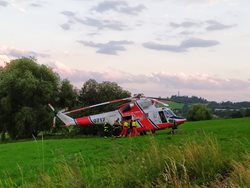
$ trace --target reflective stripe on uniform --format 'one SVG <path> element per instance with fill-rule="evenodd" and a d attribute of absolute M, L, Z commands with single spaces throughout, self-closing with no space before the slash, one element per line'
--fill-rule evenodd
<path fill-rule="evenodd" d="M 128 127 L 129 125 L 129 123 L 128 122 L 124 122 L 124 127 Z"/>
<path fill-rule="evenodd" d="M 137 124 L 134 120 L 132 123 L 132 127 L 137 127 Z"/>

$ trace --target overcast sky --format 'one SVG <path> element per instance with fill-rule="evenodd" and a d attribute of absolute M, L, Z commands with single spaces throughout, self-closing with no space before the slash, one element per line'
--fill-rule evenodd
<path fill-rule="evenodd" d="M 115 81 L 124 88 L 134 93 L 143 93 L 148 96 L 165 97 L 177 94 L 190 96 L 194 95 L 217 101 L 250 101 L 250 20 L 250 0 L 106 0 L 0 0 L 0 65 L 4 66 L 4 62 L 24 56 L 35 56 L 39 63 L 48 65 L 58 72 L 62 78 L 67 78 L 79 89 L 85 81 L 91 78 L 101 81 Z"/>

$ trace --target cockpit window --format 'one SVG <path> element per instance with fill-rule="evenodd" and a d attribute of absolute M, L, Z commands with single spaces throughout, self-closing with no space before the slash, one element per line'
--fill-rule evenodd
<path fill-rule="evenodd" d="M 170 109 L 166 110 L 165 108 L 164 113 L 166 117 L 171 117 L 176 116 L 173 111 L 169 110 Z"/>

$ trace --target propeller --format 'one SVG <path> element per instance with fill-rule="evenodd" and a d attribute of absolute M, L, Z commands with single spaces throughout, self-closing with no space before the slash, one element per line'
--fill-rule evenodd
<path fill-rule="evenodd" d="M 53 106 L 49 103 L 48 106 L 53 110 L 51 111 L 55 112 L 55 110 Z"/>
<path fill-rule="evenodd" d="M 157 103 L 161 104 L 167 107 L 169 107 L 169 105 L 157 99 L 153 98 L 151 98 L 151 100 L 156 102 Z"/>
<path fill-rule="evenodd" d="M 134 94 L 134 96 L 132 97 L 122 98 L 124 99 L 118 99 L 101 103 L 84 107 L 76 109 L 69 111 L 66 110 L 68 109 L 64 109 L 59 112 L 61 112 L 66 115 L 74 112 L 82 111 L 88 109 L 105 105 L 115 103 L 131 100 L 130 101 L 140 100 L 139 99 L 143 98 L 148 99 L 146 98 L 150 99 L 150 100 L 163 105 L 167 107 L 169 106 L 169 105 L 159 100 L 161 98 L 149 97 L 145 97 L 143 93 L 138 93 L 140 94 Z M 55 115 L 53 119 L 53 127 L 55 126 L 56 118 L 57 113 L 54 108 L 51 104 L 48 104 L 49 106 L 55 114 Z"/>
<path fill-rule="evenodd" d="M 57 113 L 54 108 L 51 104 L 48 104 L 48 105 L 54 113 L 53 121 L 52 126 L 54 128 L 55 128 L 56 122 L 56 115 Z"/>
<path fill-rule="evenodd" d="M 105 102 L 89 106 L 84 107 L 77 109 L 65 112 L 63 113 L 66 114 L 67 114 L 75 112 L 81 111 L 92 108 L 105 105 L 115 103 L 125 101 L 134 99 L 132 98 L 134 97 L 129 97 L 127 98 L 119 99 Z"/>
<path fill-rule="evenodd" d="M 55 117 L 54 115 L 53 120 L 52 128 L 55 128 L 56 122 L 56 115 Z"/>
<path fill-rule="evenodd" d="M 53 121 L 52 126 L 54 129 L 56 124 L 56 119 L 59 113 L 60 114 L 61 114 L 68 110 L 68 108 L 67 107 L 59 111 L 56 111 L 54 107 L 50 104 L 48 104 L 48 105 L 54 113 Z"/>
<path fill-rule="evenodd" d="M 153 97 L 145 96 L 142 94 L 141 96 L 145 98 L 147 98 L 156 103 L 161 104 L 166 107 L 170 107 L 169 106 L 168 104 L 161 101 L 162 100 L 164 99 L 162 98 Z"/>

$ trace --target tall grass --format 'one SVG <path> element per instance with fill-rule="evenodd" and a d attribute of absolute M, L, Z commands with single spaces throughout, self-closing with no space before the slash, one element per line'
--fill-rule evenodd
<path fill-rule="evenodd" d="M 228 172 L 230 168 L 229 167 L 227 161 L 225 161 L 223 156 L 221 152 L 220 153 L 220 148 L 215 139 L 207 137 L 202 143 L 192 142 L 192 141 L 187 143 L 181 148 L 174 148 L 172 154 L 165 163 L 165 171 L 163 174 L 166 182 L 162 182 L 165 186 L 180 187 L 192 187 L 195 185 L 210 186 L 212 182 L 219 181 L 221 177 L 225 176 Z"/>
<path fill-rule="evenodd" d="M 250 155 L 244 157 L 246 159 L 241 162 L 239 162 L 233 161 L 233 171 L 230 175 L 230 176 L 227 180 L 227 184 L 231 187 L 237 187 L 246 188 L 250 187 Z"/>
<path fill-rule="evenodd" d="M 250 155 L 245 156 L 241 161 L 226 161 L 216 140 L 216 139 L 204 136 L 204 140 L 198 143 L 195 141 L 189 141 L 181 146 L 172 146 L 160 147 L 153 138 L 149 147 L 144 151 L 138 150 L 131 145 L 127 155 L 122 155 L 122 152 L 118 150 L 114 153 L 114 158 L 109 160 L 108 164 L 96 166 L 91 165 L 91 161 L 87 161 L 82 154 L 76 154 L 72 160 L 62 157 L 52 169 L 51 173 L 40 172 L 37 176 L 37 180 L 33 182 L 25 182 L 25 180 L 18 186 L 23 188 L 40 187 L 50 188 L 59 187 L 70 187 L 74 188 L 91 187 L 126 187 L 130 188 L 137 187 L 222 187 L 250 187 Z M 0 187 L 17 187 L 10 177 L 5 180 L 0 181 Z M 134 138 L 128 138 L 132 143 Z"/>

